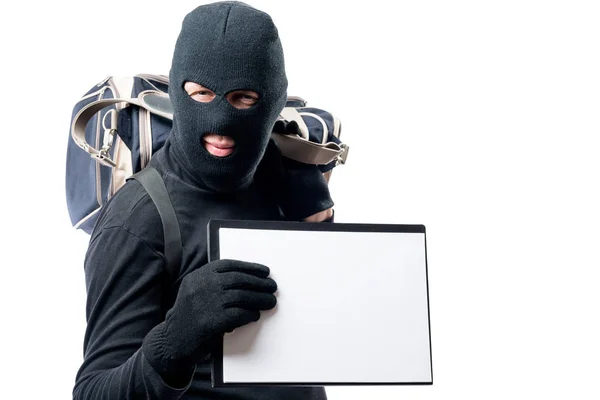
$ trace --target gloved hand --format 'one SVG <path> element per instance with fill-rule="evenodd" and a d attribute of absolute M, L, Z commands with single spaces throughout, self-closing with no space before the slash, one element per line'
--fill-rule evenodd
<path fill-rule="evenodd" d="M 285 175 L 285 184 L 279 198 L 279 205 L 286 218 L 299 221 L 315 214 L 333 207 L 334 203 L 331 197 L 327 182 L 317 165 L 307 164 L 301 163 L 282 156 L 282 163 Z"/>
<path fill-rule="evenodd" d="M 317 165 L 301 163 L 283 156 L 277 144 L 271 139 L 257 171 L 258 182 L 269 188 L 285 216 L 289 220 L 301 221 L 315 214 L 333 207 L 334 203 L 331 197 L 327 182 Z"/>
<path fill-rule="evenodd" d="M 232 260 L 220 260 L 209 263 L 183 277 L 174 306 L 167 312 L 165 321 L 156 326 L 148 333 L 143 342 L 142 350 L 148 361 L 167 383 L 173 386 L 182 387 L 188 380 L 196 363 L 200 362 L 210 353 L 220 337 L 226 332 L 259 319 L 261 310 L 272 309 L 276 304 L 276 297 L 272 294 L 278 289 L 275 281 L 268 277 L 270 271 L 268 267 L 258 264 Z"/>

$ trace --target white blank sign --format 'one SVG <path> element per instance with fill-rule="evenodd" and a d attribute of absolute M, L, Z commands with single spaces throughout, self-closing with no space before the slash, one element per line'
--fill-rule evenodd
<path fill-rule="evenodd" d="M 211 221 L 211 253 L 214 259 L 235 259 L 265 264 L 271 269 L 271 276 L 278 284 L 276 309 L 262 312 L 260 321 L 239 328 L 224 336 L 222 352 L 214 367 L 214 384 L 375 384 L 432 384 L 425 240 L 424 226 L 379 225 L 236 222 L 232 221 Z M 412 227 L 421 232 L 407 232 Z M 392 232 L 394 228 L 405 231 Z"/>

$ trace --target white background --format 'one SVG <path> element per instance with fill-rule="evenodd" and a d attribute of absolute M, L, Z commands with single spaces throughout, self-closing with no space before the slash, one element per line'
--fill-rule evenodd
<path fill-rule="evenodd" d="M 256 1 L 251 4 L 270 13 L 281 31 L 290 83 L 289 94 L 301 95 L 312 105 L 334 112 L 343 122 L 343 139 L 352 146 L 348 164 L 335 170 L 331 182 L 338 222 L 421 223 L 427 226 L 434 385 L 430 386 L 328 388 L 329 399 L 414 399 L 599 398 L 600 352 L 598 320 L 600 272 L 598 195 L 600 106 L 600 10 L 594 1 L 412 1 L 408 2 Z M 85 284 L 82 264 L 88 237 L 70 228 L 64 192 L 65 155 L 72 107 L 77 99 L 104 76 L 143 73 L 168 73 L 173 47 L 184 15 L 200 3 L 195 1 L 79 2 L 4 2 L 0 14 L 2 74 L 2 264 L 0 282 L 0 341 L 2 398 L 69 398 L 81 359 L 85 320 Z"/>

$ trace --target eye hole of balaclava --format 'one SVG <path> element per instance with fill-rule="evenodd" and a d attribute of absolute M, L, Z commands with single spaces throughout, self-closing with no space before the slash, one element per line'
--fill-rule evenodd
<path fill-rule="evenodd" d="M 224 98 L 234 107 L 241 110 L 250 108 L 254 106 L 259 102 L 260 96 L 256 91 L 249 89 L 235 89 L 225 94 Z M 189 96 L 194 100 L 201 103 L 208 103 L 214 100 L 218 95 L 213 91 L 205 86 L 197 83 L 188 81 L 184 85 L 184 89 Z"/>

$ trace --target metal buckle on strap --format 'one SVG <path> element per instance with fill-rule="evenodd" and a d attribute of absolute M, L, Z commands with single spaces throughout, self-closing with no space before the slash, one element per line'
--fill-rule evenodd
<path fill-rule="evenodd" d="M 101 164 L 108 167 L 116 167 L 116 163 L 111 159 L 108 153 L 103 150 L 102 150 L 97 154 L 91 154 L 91 157 Z"/>
<path fill-rule="evenodd" d="M 91 154 L 91 157 L 103 165 L 110 167 L 116 167 L 116 163 L 111 159 L 109 153 L 113 143 L 115 135 L 117 132 L 117 123 L 118 113 L 113 109 L 112 109 L 106 113 L 102 121 L 102 125 L 104 129 L 103 142 L 102 148 L 96 153 Z M 106 125 L 106 121 L 108 116 L 110 116 L 110 125 L 108 128 Z"/>
<path fill-rule="evenodd" d="M 349 146 L 343 143 L 339 144 L 339 146 L 342 150 L 343 150 L 341 154 L 337 157 L 335 166 L 342 164 L 342 165 L 346 163 L 348 155 L 349 150 Z"/>
<path fill-rule="evenodd" d="M 100 151 L 103 152 L 108 153 L 108 152 L 112 146 L 114 139 L 115 133 L 118 131 L 115 129 L 105 129 L 104 134 L 103 141 L 103 145 Z"/>

